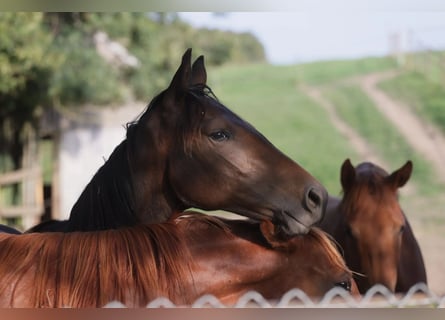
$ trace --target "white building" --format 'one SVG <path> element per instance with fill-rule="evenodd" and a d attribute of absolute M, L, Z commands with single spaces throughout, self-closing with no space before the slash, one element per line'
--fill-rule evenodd
<path fill-rule="evenodd" d="M 58 219 L 68 219 L 71 209 L 85 187 L 99 168 L 109 156 L 117 145 L 125 138 L 126 134 L 125 124 L 137 118 L 140 113 L 146 108 L 142 103 L 140 104 L 134 104 L 119 108 L 87 108 L 86 111 L 76 115 L 76 120 L 67 120 L 62 127 L 58 149 L 58 184 L 57 190 L 58 196 L 56 200 L 58 204 L 53 201 L 53 218 Z"/>

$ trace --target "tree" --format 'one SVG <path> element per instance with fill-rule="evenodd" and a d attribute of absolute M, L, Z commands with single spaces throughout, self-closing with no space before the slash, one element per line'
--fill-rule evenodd
<path fill-rule="evenodd" d="M 41 107 L 48 101 L 48 91 L 50 80 L 50 76 L 54 69 L 58 67 L 57 63 L 58 59 L 47 50 L 52 38 L 42 27 L 43 13 L 0 13 L 0 152 L 11 155 L 13 169 L 20 168 L 23 150 L 24 134 L 24 129 L 28 124 L 35 128 Z"/>
<path fill-rule="evenodd" d="M 24 129 L 27 125 L 38 130 L 39 118 L 46 108 L 71 108 L 89 103 L 106 105 L 128 97 L 147 100 L 155 93 L 166 86 L 171 75 L 177 67 L 177 63 L 186 48 L 193 47 L 195 53 L 204 54 L 208 65 L 220 65 L 230 62 L 246 63 L 264 61 L 264 51 L 262 46 L 253 35 L 202 29 L 196 30 L 184 22 L 176 14 L 150 13 L 85 13 L 67 12 L 65 13 L 0 13 L 0 153 L 11 155 L 14 169 L 20 167 L 23 150 L 24 136 Z M 96 31 L 105 31 L 111 39 L 118 41 L 140 60 L 140 67 L 133 69 L 119 68 L 108 64 L 97 54 L 93 38 Z"/>

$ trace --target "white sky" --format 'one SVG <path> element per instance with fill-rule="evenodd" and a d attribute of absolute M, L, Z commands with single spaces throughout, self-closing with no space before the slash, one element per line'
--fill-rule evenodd
<path fill-rule="evenodd" d="M 309 10 L 298 12 L 225 12 L 221 15 L 217 15 L 207 12 L 184 12 L 180 14 L 182 18 L 198 28 L 203 26 L 227 30 L 252 32 L 261 42 L 265 48 L 267 57 L 270 62 L 276 64 L 288 64 L 306 61 L 384 55 L 389 52 L 390 35 L 396 33 L 400 34 L 400 45 L 403 50 L 428 48 L 433 49 L 445 49 L 445 11 L 381 11 L 377 10 L 363 11 L 344 11 L 340 10 L 330 11 L 319 11 Z"/>

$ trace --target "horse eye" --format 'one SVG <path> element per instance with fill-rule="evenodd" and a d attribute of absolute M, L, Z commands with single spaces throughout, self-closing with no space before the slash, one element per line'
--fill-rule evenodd
<path fill-rule="evenodd" d="M 399 230 L 399 233 L 403 233 L 403 232 L 405 229 L 405 225 L 402 225 Z"/>
<path fill-rule="evenodd" d="M 341 281 L 343 282 L 339 282 L 334 285 L 340 287 L 342 288 L 349 292 L 351 292 L 351 282 L 349 281 Z"/>
<path fill-rule="evenodd" d="M 230 138 L 230 134 L 227 131 L 221 130 L 214 132 L 209 135 L 212 140 L 220 142 L 223 141 L 227 140 Z"/>

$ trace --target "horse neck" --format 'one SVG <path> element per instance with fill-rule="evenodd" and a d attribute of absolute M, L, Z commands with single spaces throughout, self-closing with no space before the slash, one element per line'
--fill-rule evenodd
<path fill-rule="evenodd" d="M 159 128 L 153 128 L 149 130 L 134 128 L 137 130 L 134 135 L 130 135 L 128 143 L 129 153 L 131 155 L 130 168 L 133 179 L 132 183 L 134 192 L 135 210 L 141 223 L 159 223 L 166 222 L 173 214 L 186 209 L 178 199 L 168 179 L 168 166 L 167 166 L 170 142 L 166 134 L 154 134 Z M 156 127 L 161 127 L 157 119 L 151 119 L 151 123 Z"/>
<path fill-rule="evenodd" d="M 169 184 L 165 182 L 166 160 L 166 151 L 159 150 L 158 144 L 155 137 L 151 136 L 149 132 L 137 133 L 138 128 L 129 128 L 128 138 L 121 143 L 113 152 L 108 160 L 98 171 L 84 190 L 72 209 L 69 221 L 68 231 L 73 231 L 77 230 L 82 231 L 108 229 L 134 225 L 138 223 L 159 223 L 167 221 L 172 214 L 183 209 L 179 204 Z"/>
<path fill-rule="evenodd" d="M 68 225 L 68 231 L 79 231 L 98 230 L 115 228 L 120 226 L 136 224 L 139 219 L 135 211 L 134 190 L 127 155 L 127 142 L 123 141 L 120 145 L 118 145 L 104 165 L 100 168 L 85 188 L 77 201 L 72 208 Z"/>

